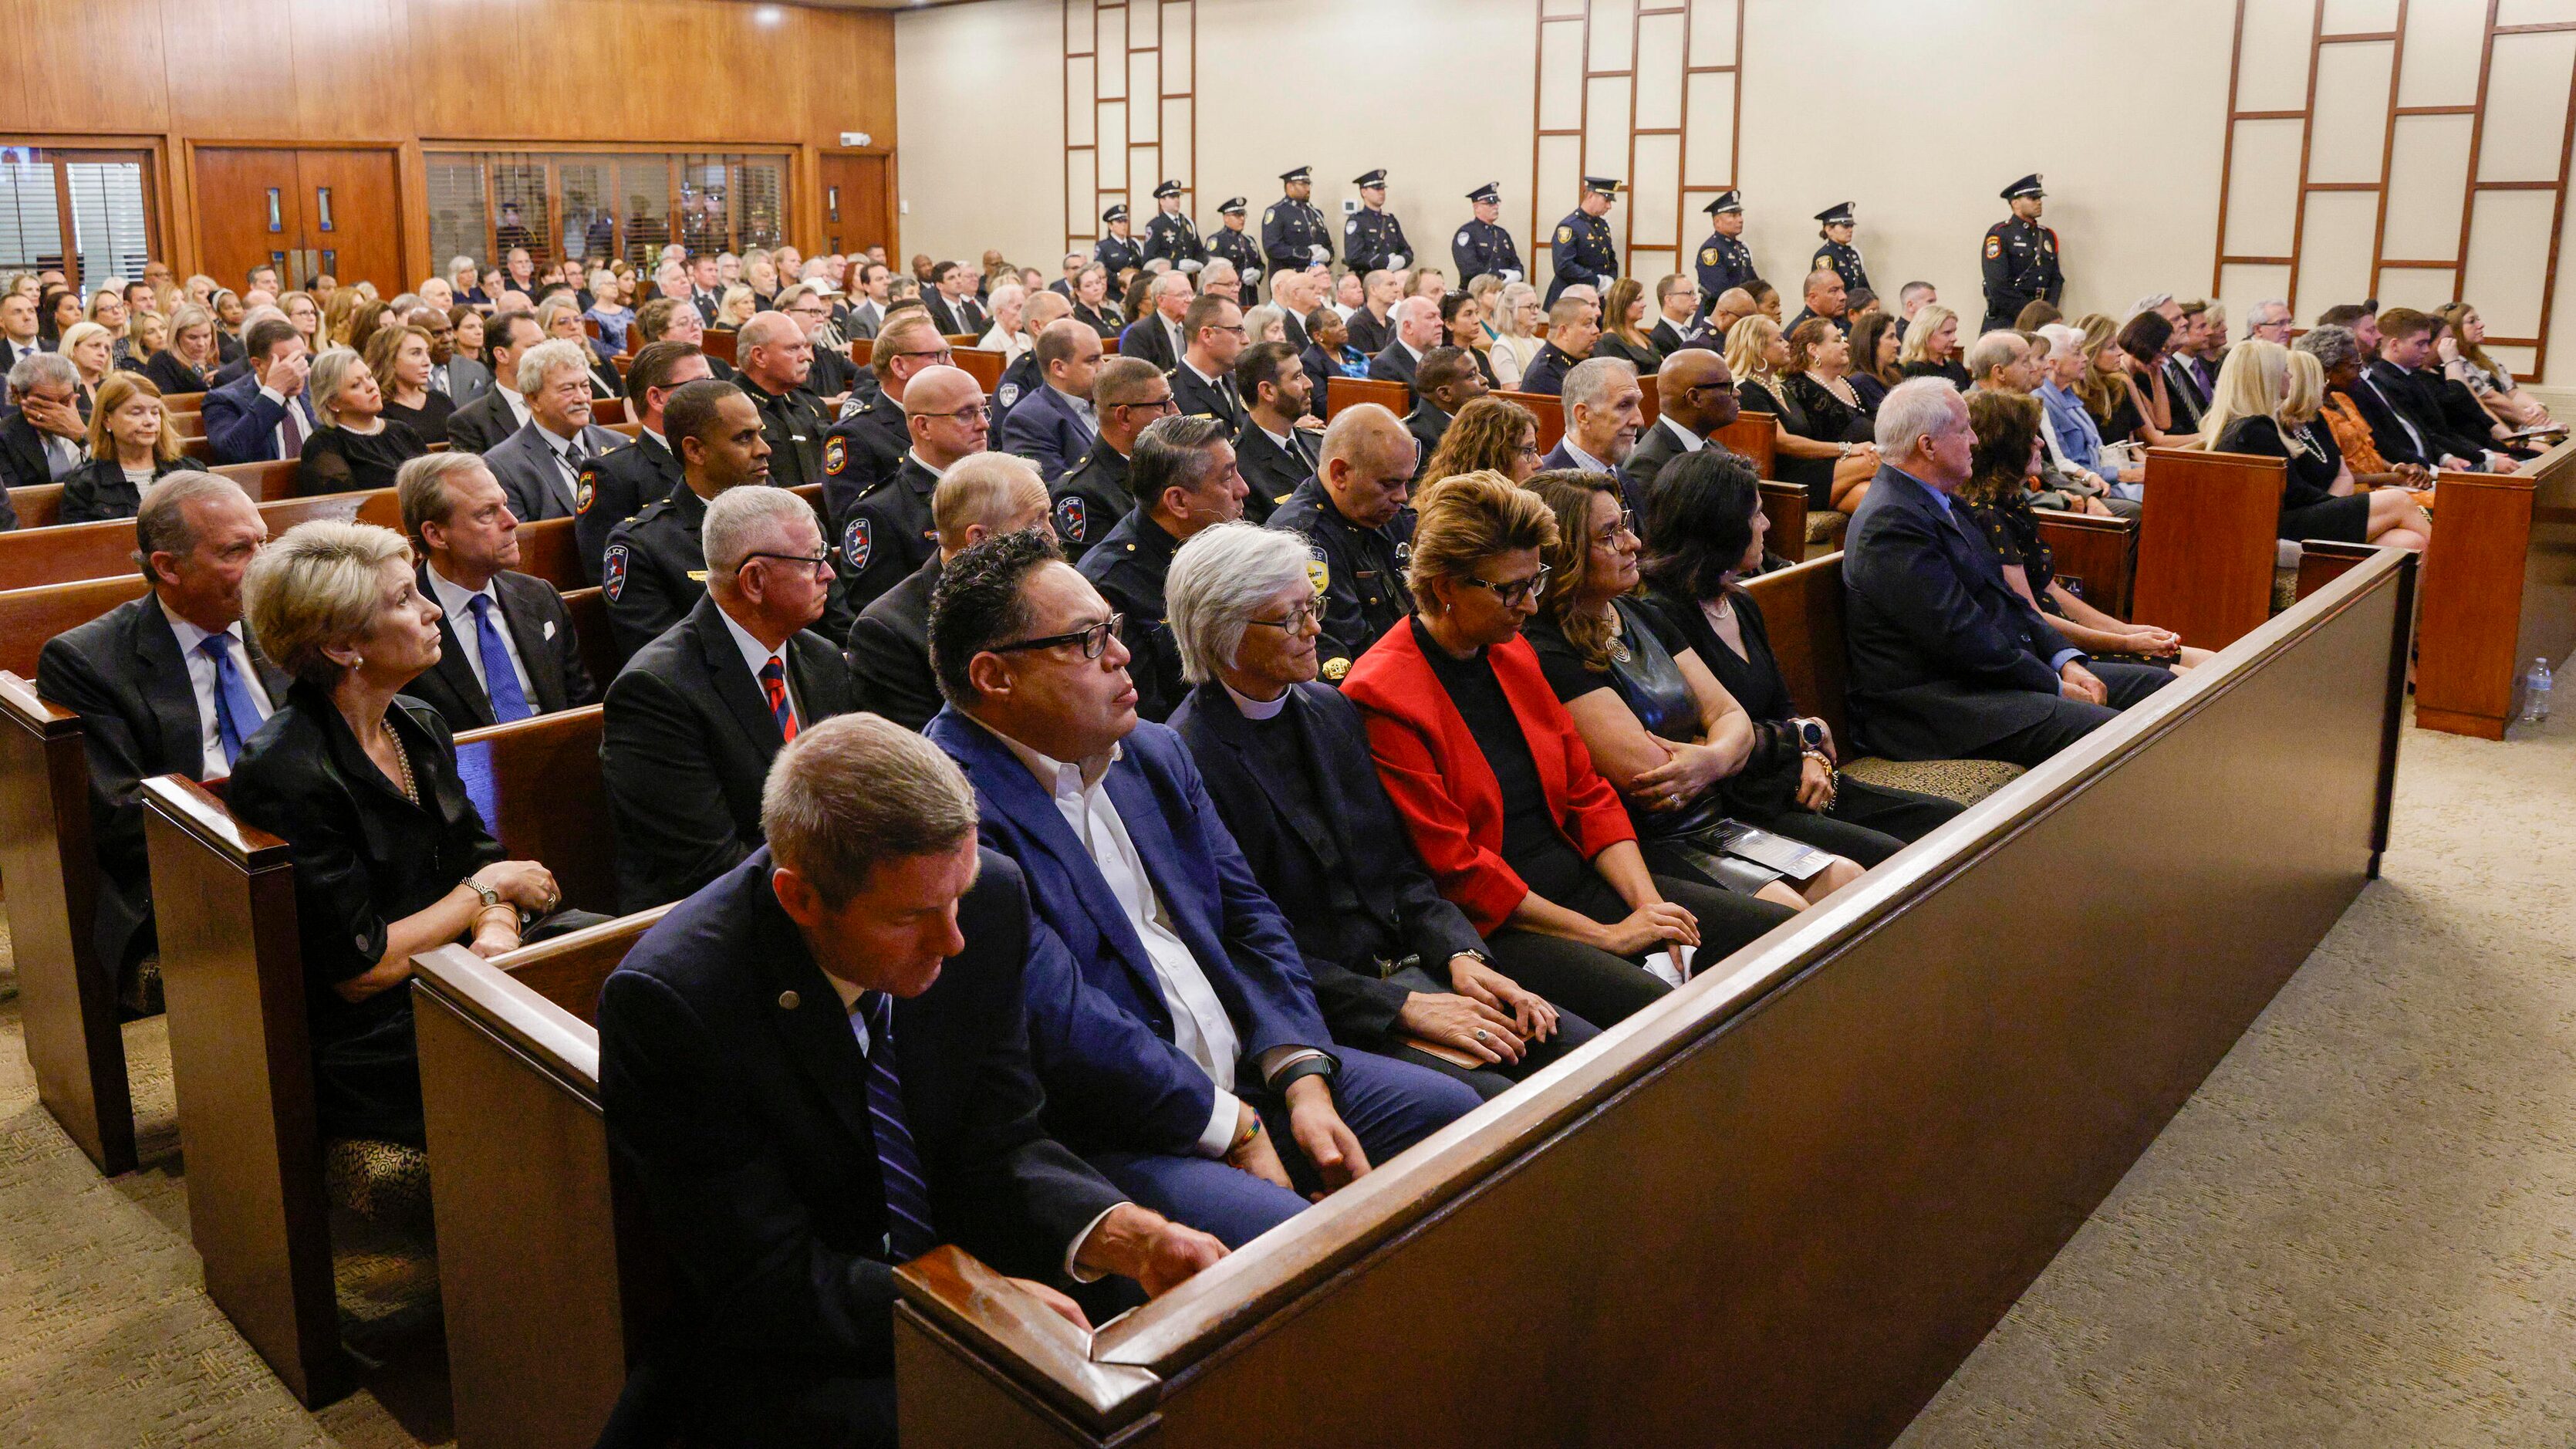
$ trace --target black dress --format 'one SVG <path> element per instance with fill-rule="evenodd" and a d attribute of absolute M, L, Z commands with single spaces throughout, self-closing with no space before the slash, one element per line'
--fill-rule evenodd
<path fill-rule="evenodd" d="M 1663 358 L 1662 351 L 1649 342 L 1641 346 L 1628 343 L 1615 333 L 1604 331 L 1596 343 L 1593 355 L 1630 362 L 1642 377 L 1652 378 L 1660 368 Z"/>
<path fill-rule="evenodd" d="M 144 375 L 160 388 L 164 397 L 202 393 L 210 387 L 207 375 L 178 358 L 174 351 L 165 348 L 150 359 L 144 370 Z"/>
<path fill-rule="evenodd" d="M 1804 373 L 1787 377 L 1782 385 L 1806 423 L 1804 429 L 1793 425 L 1790 431 L 1813 440 L 1828 443 L 1864 443 L 1874 437 L 1874 417 L 1852 405 Z M 1831 507 L 1830 482 L 1835 459 L 1818 459 L 1826 475 L 1827 489 L 1821 501 L 1810 484 L 1810 507 Z"/>
<path fill-rule="evenodd" d="M 297 479 L 298 497 L 392 488 L 401 464 L 428 452 L 419 435 L 403 422 L 386 421 L 375 434 L 357 434 L 336 426 L 320 428 L 304 442 Z"/>
<path fill-rule="evenodd" d="M 448 395 L 432 389 L 427 391 L 425 404 L 417 409 L 395 402 L 389 392 L 383 401 L 382 416 L 389 424 L 399 423 L 410 428 L 420 437 L 426 439 L 445 439 L 448 419 L 455 412 L 455 404 Z"/>
<path fill-rule="evenodd" d="M 1948 362 L 1936 364 L 1928 361 L 1919 361 L 1903 364 L 1900 371 L 1907 380 L 1923 377 L 1937 377 L 1950 382 L 1963 393 L 1973 385 L 1973 380 L 1961 360 L 1955 357 Z"/>
<path fill-rule="evenodd" d="M 2269 418 L 2245 417 L 2230 423 L 2218 441 L 2218 451 L 2281 458 L 2288 462 L 2277 533 L 2278 538 L 2296 540 L 2311 539 L 2366 543 L 2370 505 L 2369 496 L 2357 492 L 2338 497 L 2329 491 L 2342 472 L 2340 453 L 2327 430 L 2312 425 L 2284 440 L 2284 430 Z"/>
<path fill-rule="evenodd" d="M 1738 818 L 1871 867 L 1960 813 L 1964 807 L 1947 799 L 1840 778 L 1834 803 L 1825 814 L 1812 813 L 1796 801 L 1803 765 L 1799 744 L 1787 721 L 1802 716 L 1769 645 L 1764 615 L 1750 595 L 1737 588 L 1726 595 L 1746 650 L 1740 655 L 1721 638 L 1700 603 L 1657 590 L 1646 595 L 1667 637 L 1690 649 L 1753 720 L 1757 741 L 1744 768 L 1721 784 L 1730 812 Z"/>
<path fill-rule="evenodd" d="M 92 459 L 64 479 L 58 522 L 68 524 L 135 517 L 139 512 L 141 489 L 115 459 Z M 187 465 L 185 459 L 175 463 L 155 462 L 150 473 L 153 480 Z"/>
<path fill-rule="evenodd" d="M 1792 436 L 1813 437 L 1812 425 L 1797 400 L 1797 394 L 1783 384 L 1778 394 L 1755 380 L 1739 383 L 1739 405 L 1744 412 L 1762 412 L 1776 416 L 1781 427 Z M 1831 509 L 1831 485 L 1835 459 L 1794 457 L 1784 449 L 1775 452 L 1774 473 L 1776 480 L 1805 488 L 1810 509 Z"/>

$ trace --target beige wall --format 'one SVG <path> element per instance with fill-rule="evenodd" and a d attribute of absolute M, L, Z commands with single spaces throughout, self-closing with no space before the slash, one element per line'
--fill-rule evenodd
<path fill-rule="evenodd" d="M 2118 310 L 2145 292 L 2205 293 L 2213 271 L 2235 3 L 2223 0 L 1745 0 L 1741 169 L 1750 243 L 1767 274 L 1791 294 L 1816 243 L 1812 213 L 1837 200 L 1860 206 L 1859 246 L 1882 289 L 1929 279 L 1952 305 L 1980 314 L 1978 241 L 2005 210 L 1998 189 L 2027 171 L 2043 172 L 2067 260 L 2069 311 Z M 1338 220 L 1350 177 L 1377 165 L 1391 169 L 1390 204 L 1429 256 L 1442 262 L 1472 185 L 1499 180 L 1526 256 L 1570 203 L 1568 142 L 1549 143 L 1548 195 L 1531 204 L 1539 14 L 1580 14 L 1579 0 L 1198 0 L 1198 215 L 1209 225 L 1223 196 L 1249 195 L 1255 224 L 1288 165 L 1315 166 L 1319 203 Z M 1052 272 L 1063 204 L 1061 0 L 992 0 L 901 15 L 896 30 L 908 250 L 955 254 L 997 245 Z M 2246 107 L 2298 106 L 2304 90 L 2305 40 L 2319 3 L 2332 29 L 2358 29 L 2395 0 L 2248 0 Z M 2330 53 L 2319 84 L 2317 180 L 2344 150 L 2375 172 L 2388 90 L 2386 71 L 2347 76 L 2357 59 Z M 2231 251 L 2287 250 L 2278 212 L 2295 193 L 2295 124 L 2286 160 L 2256 130 L 2239 133 Z M 2367 281 L 2368 235 L 2351 277 L 2350 192 L 2312 197 L 2304 313 Z M 2535 300 L 2547 250 L 2546 225 L 2476 242 L 2470 284 L 2531 325 L 2513 286 Z M 2560 115 L 2565 65 L 2551 86 L 2500 69 L 2489 134 L 2556 133 L 2523 113 Z M 2429 102 L 2449 72 L 2419 3 L 2401 105 Z M 2281 269 L 2230 268 L 2224 294 L 2234 318 L 2290 281 Z M 1596 60 L 1624 52 L 1630 0 L 1592 0 Z M 2429 224 L 2398 205 L 2388 245 L 2457 230 L 2457 194 Z M 2576 306 L 2560 306 L 2551 320 L 2557 371 L 2576 376 Z M 1733 11 L 1729 0 L 1691 0 L 1702 51 Z M 2430 166 L 2404 129 L 2393 165 L 2401 187 Z M 1668 216 L 1676 191 L 1670 175 L 1640 178 Z M 1693 186 L 1727 180 L 1707 169 L 1716 145 L 1695 151 Z M 2390 272 L 2381 291 L 2394 299 L 2428 279 Z M 1706 137 L 1721 108 L 1704 104 L 1689 129 Z M 1682 239 L 1696 243 L 1706 220 L 1692 211 Z M 1624 81 L 1595 91 L 1617 109 Z"/>

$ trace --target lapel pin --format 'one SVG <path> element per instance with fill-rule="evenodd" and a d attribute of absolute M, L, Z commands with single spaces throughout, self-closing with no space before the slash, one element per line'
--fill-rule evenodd
<path fill-rule="evenodd" d="M 792 989 L 781 992 L 777 1000 L 778 1005 L 782 1010 L 793 1011 L 798 1009 L 801 1003 L 801 999 L 798 993 Z"/>

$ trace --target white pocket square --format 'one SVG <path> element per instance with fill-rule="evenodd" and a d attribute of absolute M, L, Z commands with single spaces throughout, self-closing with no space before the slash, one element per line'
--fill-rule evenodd
<path fill-rule="evenodd" d="M 550 641 L 556 634 L 556 625 L 550 620 L 544 623 L 543 630 L 543 637 Z"/>

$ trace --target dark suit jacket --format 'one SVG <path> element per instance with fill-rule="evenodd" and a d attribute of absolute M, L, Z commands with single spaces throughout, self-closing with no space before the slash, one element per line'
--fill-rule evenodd
<path fill-rule="evenodd" d="M 203 724 L 176 636 L 155 596 L 149 593 L 45 642 L 38 661 L 37 682 L 41 697 L 82 715 L 94 846 L 104 876 L 91 935 L 103 970 L 119 970 L 137 933 L 149 928 L 152 912 L 139 781 L 166 772 L 201 777 Z M 284 705 L 289 679 L 266 662 L 246 625 L 244 641 L 273 707 Z"/>
<path fill-rule="evenodd" d="M 1403 421 L 1418 445 L 1418 452 L 1415 477 L 1419 477 L 1454 419 L 1452 415 L 1442 411 L 1430 399 L 1421 399 Z"/>
<path fill-rule="evenodd" d="M 634 655 L 606 691 L 601 751 L 603 784 L 618 831 L 617 862 L 621 910 L 631 912 L 682 898 L 731 868 L 763 843 L 759 798 L 768 767 L 785 742 L 776 720 L 711 597 L 707 596 L 678 623 Z M 853 708 L 852 686 L 839 649 L 808 631 L 789 641 L 785 649 L 791 692 L 800 704 L 799 723 L 808 726 Z"/>
<path fill-rule="evenodd" d="M 943 710 L 924 732 L 959 762 L 976 788 L 983 841 L 1015 861 L 1027 876 L 1036 917 L 1027 983 L 1033 1053 L 1048 1091 L 1047 1119 L 1054 1133 L 1075 1149 L 1193 1154 L 1216 1101 L 1208 1075 L 1173 1043 L 1172 1013 L 1140 938 L 1047 790 L 995 734 L 951 710 Z M 1205 973 L 1239 1035 L 1241 1083 L 1257 1085 L 1257 1058 L 1274 1046 L 1330 1047 L 1330 1037 L 1293 936 L 1218 818 L 1184 744 L 1165 726 L 1139 722 L 1103 780 L 1173 926 Z"/>
<path fill-rule="evenodd" d="M 816 1379 L 891 1376 L 895 1285 L 884 1244 L 888 1223 L 861 1053 L 836 991 L 773 896 L 765 847 L 672 911 L 636 944 L 603 987 L 599 1005 L 600 1087 L 610 1145 L 640 1193 L 683 1284 L 666 1367 L 713 1390 L 687 1397 L 738 1408 L 770 1395 L 790 1400 Z M 976 883 L 959 904 L 968 943 L 921 996 L 892 1002 L 892 1049 L 910 1134 L 926 1177 L 934 1232 L 1011 1274 L 1058 1280 L 1066 1251 L 1090 1222 L 1125 1197 L 1042 1131 L 1043 1096 L 1031 1061 L 1022 976 L 1034 935 L 1024 877 L 1008 859 L 987 849 Z M 722 1443 L 764 1438 L 755 1424 L 720 1424 Z"/>
<path fill-rule="evenodd" d="M 1038 464 L 1042 477 L 1051 486 L 1084 460 L 1095 442 L 1098 433 L 1080 417 L 1067 396 L 1042 382 L 1015 403 L 1002 427 L 998 447 Z"/>
<path fill-rule="evenodd" d="M 1258 423 L 1246 422 L 1235 440 L 1238 467 L 1249 487 L 1244 516 L 1262 523 L 1307 479 L 1316 476 L 1317 462 L 1305 453 L 1283 450 Z M 1293 447 L 1320 449 L 1320 441 L 1291 430 L 1289 436 Z"/>
<path fill-rule="evenodd" d="M 484 363 L 475 359 L 458 356 L 451 358 L 448 364 L 450 401 L 460 410 L 479 400 L 494 389 L 491 369 Z"/>
<path fill-rule="evenodd" d="M 166 349 L 153 356 L 143 369 L 144 375 L 163 391 L 165 397 L 174 394 L 201 393 L 208 390 L 208 374 L 191 367 L 170 350 Z"/>
<path fill-rule="evenodd" d="M 1860 747 L 1901 760 L 1955 758 L 2037 722 L 2053 710 L 2061 680 L 2050 660 L 2072 647 L 2033 606 L 2004 584 L 1995 553 L 1929 487 L 1893 467 L 1881 467 L 1852 522 L 1841 569 L 1847 598 L 1848 705 Z"/>
<path fill-rule="evenodd" d="M 1398 381 L 1406 385 L 1409 396 L 1416 374 L 1417 362 L 1400 341 L 1391 339 L 1373 355 L 1369 372 L 1371 379 Z"/>
<path fill-rule="evenodd" d="M 1119 356 L 1140 358 L 1151 362 L 1159 370 L 1169 374 L 1178 364 L 1178 356 L 1159 312 L 1149 311 L 1146 316 L 1131 324 L 1120 334 Z"/>
<path fill-rule="evenodd" d="M 980 337 L 991 324 L 970 298 L 953 303 L 934 290 L 923 293 L 925 306 L 944 335 L 960 335 L 973 334 Z"/>
<path fill-rule="evenodd" d="M 549 582 L 520 572 L 504 571 L 492 579 L 498 608 L 527 672 L 533 692 L 530 702 L 541 715 L 598 703 L 598 690 L 584 667 L 573 622 L 560 594 Z M 453 731 L 460 732 L 496 723 L 486 688 L 477 679 L 452 619 L 443 614 L 438 623 L 442 646 L 440 662 L 408 684 L 405 692 L 436 709 Z M 425 560 L 416 572 L 420 592 L 435 599 Z"/>
<path fill-rule="evenodd" d="M 1392 1032 L 1409 990 L 1378 972 L 1375 953 L 1418 954 L 1433 980 L 1447 980 L 1446 962 L 1457 954 L 1483 951 L 1483 942 L 1462 912 L 1440 895 L 1378 778 L 1363 725 L 1354 707 L 1330 686 L 1312 683 L 1291 687 L 1285 709 L 1298 720 L 1305 753 L 1291 760 L 1270 756 L 1220 683 L 1200 685 L 1172 716 L 1172 727 L 1189 746 L 1210 797 L 1257 879 L 1265 883 L 1299 943 L 1321 1009 L 1338 1039 L 1363 1046 Z M 1302 773 L 1322 818 L 1304 821 L 1278 779 L 1289 771 Z M 1359 919 L 1346 914 L 1326 880 L 1328 850 L 1344 889 L 1364 907 Z"/>
<path fill-rule="evenodd" d="M 1680 439 L 1660 419 L 1644 425 L 1629 458 L 1619 471 L 1626 504 L 1643 521 L 1651 485 L 1665 466 L 1688 451 Z M 1703 446 L 1724 455 L 1732 452 L 1712 439 L 1703 439 Z"/>
<path fill-rule="evenodd" d="M 275 432 L 285 416 L 285 408 L 261 395 L 257 377 L 246 372 L 241 378 L 205 393 L 201 411 L 214 461 L 221 464 L 276 460 L 279 456 Z M 303 432 L 308 438 L 317 428 L 306 392 L 299 391 L 288 403 L 300 412 Z"/>
<path fill-rule="evenodd" d="M 1230 435 L 1243 428 L 1247 415 L 1239 398 L 1231 396 L 1231 375 L 1221 371 L 1216 379 L 1204 380 L 1185 360 L 1171 368 L 1169 375 L 1175 406 L 1181 415 L 1211 418 L 1223 424 Z"/>
<path fill-rule="evenodd" d="M 461 404 L 448 420 L 447 438 L 455 450 L 479 453 L 488 452 L 518 432 L 522 426 L 502 390 L 495 385 L 470 404 Z"/>
<path fill-rule="evenodd" d="M 919 569 L 869 604 L 852 625 L 846 643 L 846 657 L 856 695 L 856 707 L 877 712 L 909 729 L 920 731 L 945 703 L 933 672 L 928 625 L 931 597 L 942 571 L 942 559 L 935 552 Z"/>
<path fill-rule="evenodd" d="M 45 436 L 36 430 L 23 411 L 12 409 L 0 423 L 0 487 L 46 486 L 54 481 L 45 449 Z M 0 495 L 0 509 L 7 512 L 5 528 L 16 527 L 14 507 L 6 502 L 5 495 Z"/>

